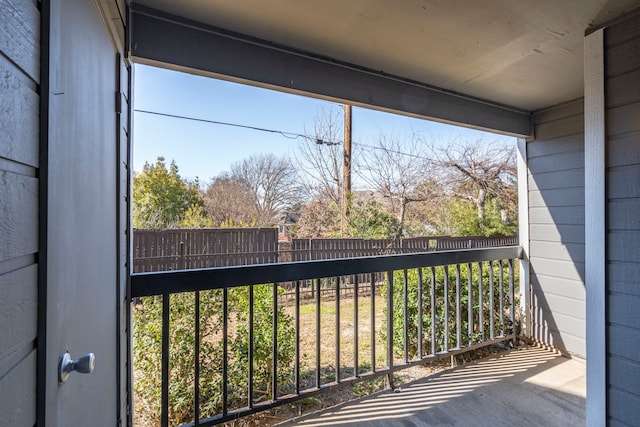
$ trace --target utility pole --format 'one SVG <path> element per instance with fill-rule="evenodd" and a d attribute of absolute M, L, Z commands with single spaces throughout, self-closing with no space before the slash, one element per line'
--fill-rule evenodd
<path fill-rule="evenodd" d="M 343 165 L 343 187 L 342 202 L 343 206 L 342 231 L 343 236 L 347 236 L 347 229 L 349 213 L 349 204 L 351 192 L 351 174 L 352 140 L 352 112 L 351 105 L 345 104 L 344 107 L 344 142 L 343 146 L 344 150 Z"/>

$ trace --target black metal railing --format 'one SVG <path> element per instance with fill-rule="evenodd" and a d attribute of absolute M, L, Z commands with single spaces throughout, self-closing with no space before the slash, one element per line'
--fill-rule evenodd
<path fill-rule="evenodd" d="M 132 307 L 134 352 L 133 366 L 135 381 L 145 381 L 145 396 L 136 396 L 140 410 L 145 410 L 162 425 L 213 425 L 305 398 L 332 388 L 385 375 L 391 385 L 394 372 L 407 367 L 515 338 L 517 280 L 513 262 L 522 257 L 522 248 L 509 247 L 356 258 L 134 274 L 131 279 L 131 294 L 138 302 Z M 281 283 L 294 284 L 294 300 L 282 298 Z M 346 297 L 340 290 L 347 286 L 354 291 Z M 301 289 L 310 287 L 316 291 L 304 294 Z M 333 287 L 334 293 L 320 292 Z"/>

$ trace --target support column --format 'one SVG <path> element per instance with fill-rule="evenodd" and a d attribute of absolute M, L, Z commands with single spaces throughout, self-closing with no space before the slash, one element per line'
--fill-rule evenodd
<path fill-rule="evenodd" d="M 520 295 L 521 323 L 521 335 L 528 338 L 532 337 L 531 305 L 530 298 L 531 294 L 530 283 L 529 246 L 530 246 L 529 233 L 529 209 L 527 149 L 527 143 L 525 139 L 519 138 L 517 143 L 518 151 L 517 165 L 518 175 L 518 209 L 519 241 L 520 245 L 523 249 L 523 257 L 520 262 Z"/>
<path fill-rule="evenodd" d="M 606 279 L 605 172 L 605 122 L 604 99 L 605 92 L 604 81 L 604 30 L 601 29 L 585 37 L 584 73 L 585 89 L 585 265 L 586 311 L 587 395 L 586 416 L 587 426 L 600 426 L 606 424 L 607 391 L 606 386 Z"/>

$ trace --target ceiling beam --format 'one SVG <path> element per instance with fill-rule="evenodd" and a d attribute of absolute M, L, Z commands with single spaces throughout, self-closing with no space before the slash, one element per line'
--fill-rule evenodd
<path fill-rule="evenodd" d="M 422 118 L 521 137 L 532 136 L 531 114 L 527 112 L 467 96 L 388 74 L 286 47 L 167 14 L 134 3 L 131 8 L 129 53 L 134 61 L 198 74 L 211 76 L 279 90 Z"/>

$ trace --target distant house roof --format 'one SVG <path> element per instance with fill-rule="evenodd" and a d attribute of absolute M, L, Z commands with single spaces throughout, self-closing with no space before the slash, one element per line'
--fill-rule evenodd
<path fill-rule="evenodd" d="M 298 222 L 300 218 L 300 212 L 283 211 L 278 213 L 272 217 L 271 222 L 278 225 L 294 224 Z"/>

